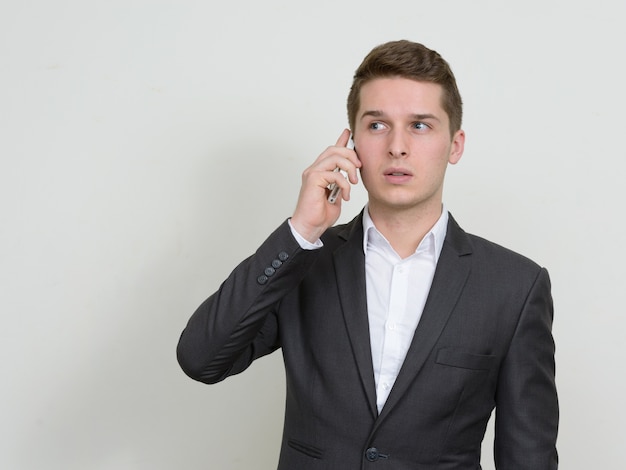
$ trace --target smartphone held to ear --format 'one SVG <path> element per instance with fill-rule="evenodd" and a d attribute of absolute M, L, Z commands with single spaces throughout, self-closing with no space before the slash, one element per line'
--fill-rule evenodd
<path fill-rule="evenodd" d="M 329 187 L 330 193 L 328 196 L 328 202 L 334 204 L 339 196 L 341 191 L 341 187 L 339 187 L 336 183 L 332 183 Z M 347 143 L 345 148 L 354 149 L 354 142 L 351 134 Z M 338 167 L 333 171 L 337 172 L 340 171 Z"/>

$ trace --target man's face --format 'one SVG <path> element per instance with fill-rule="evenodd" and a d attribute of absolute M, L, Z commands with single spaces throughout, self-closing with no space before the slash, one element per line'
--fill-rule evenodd
<path fill-rule="evenodd" d="M 362 163 L 361 177 L 368 192 L 370 211 L 392 213 L 409 209 L 440 210 L 445 171 L 448 163 L 455 164 L 462 156 L 464 144 L 464 133 L 460 130 L 451 136 L 449 126 L 449 119 L 441 104 L 442 87 L 437 84 L 396 77 L 375 79 L 363 85 L 360 92 L 360 104 L 353 131 L 356 151 Z"/>

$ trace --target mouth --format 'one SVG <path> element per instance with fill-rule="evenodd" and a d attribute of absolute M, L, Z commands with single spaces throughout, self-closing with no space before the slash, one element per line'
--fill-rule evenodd
<path fill-rule="evenodd" d="M 387 183 L 394 185 L 403 185 L 407 184 L 411 182 L 413 178 L 413 173 L 405 169 L 399 168 L 391 168 L 384 171 L 384 177 Z"/>
<path fill-rule="evenodd" d="M 406 170 L 393 168 L 388 170 L 384 172 L 385 176 L 399 177 L 406 176 L 413 176 L 412 173 Z"/>

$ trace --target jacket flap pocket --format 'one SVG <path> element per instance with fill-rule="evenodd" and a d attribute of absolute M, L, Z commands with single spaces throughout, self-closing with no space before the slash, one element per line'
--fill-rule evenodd
<path fill-rule="evenodd" d="M 293 439 L 289 439 L 288 442 L 289 447 L 293 448 L 293 449 L 311 457 L 317 459 L 321 459 L 323 455 L 322 450 L 318 448 L 302 442 Z"/>
<path fill-rule="evenodd" d="M 469 353 L 453 349 L 443 348 L 438 351 L 436 363 L 456 367 L 475 370 L 488 370 L 495 364 L 497 357 L 490 355 L 481 355 Z"/>

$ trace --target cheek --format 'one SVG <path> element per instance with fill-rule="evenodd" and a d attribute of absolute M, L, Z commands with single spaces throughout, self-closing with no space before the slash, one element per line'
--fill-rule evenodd
<path fill-rule="evenodd" d="M 362 165 L 359 170 L 360 178 L 366 189 L 370 186 L 370 182 L 373 181 L 373 175 L 376 173 L 375 166 L 366 158 L 361 159 Z"/>
<path fill-rule="evenodd" d="M 367 165 L 363 164 L 359 170 L 360 176 L 360 178 L 364 185 L 367 186 L 369 181 L 369 176 L 368 169 Z"/>
<path fill-rule="evenodd" d="M 424 161 L 428 161 L 430 165 L 446 167 L 448 163 L 449 158 L 451 149 L 450 145 L 446 142 L 433 142 L 428 145 L 422 148 L 422 154 L 424 157 Z"/>
<path fill-rule="evenodd" d="M 356 149 L 357 156 L 360 161 L 362 165 L 360 171 L 362 173 L 372 169 L 375 165 L 376 160 L 373 156 L 373 153 L 369 147 L 367 151 Z"/>

